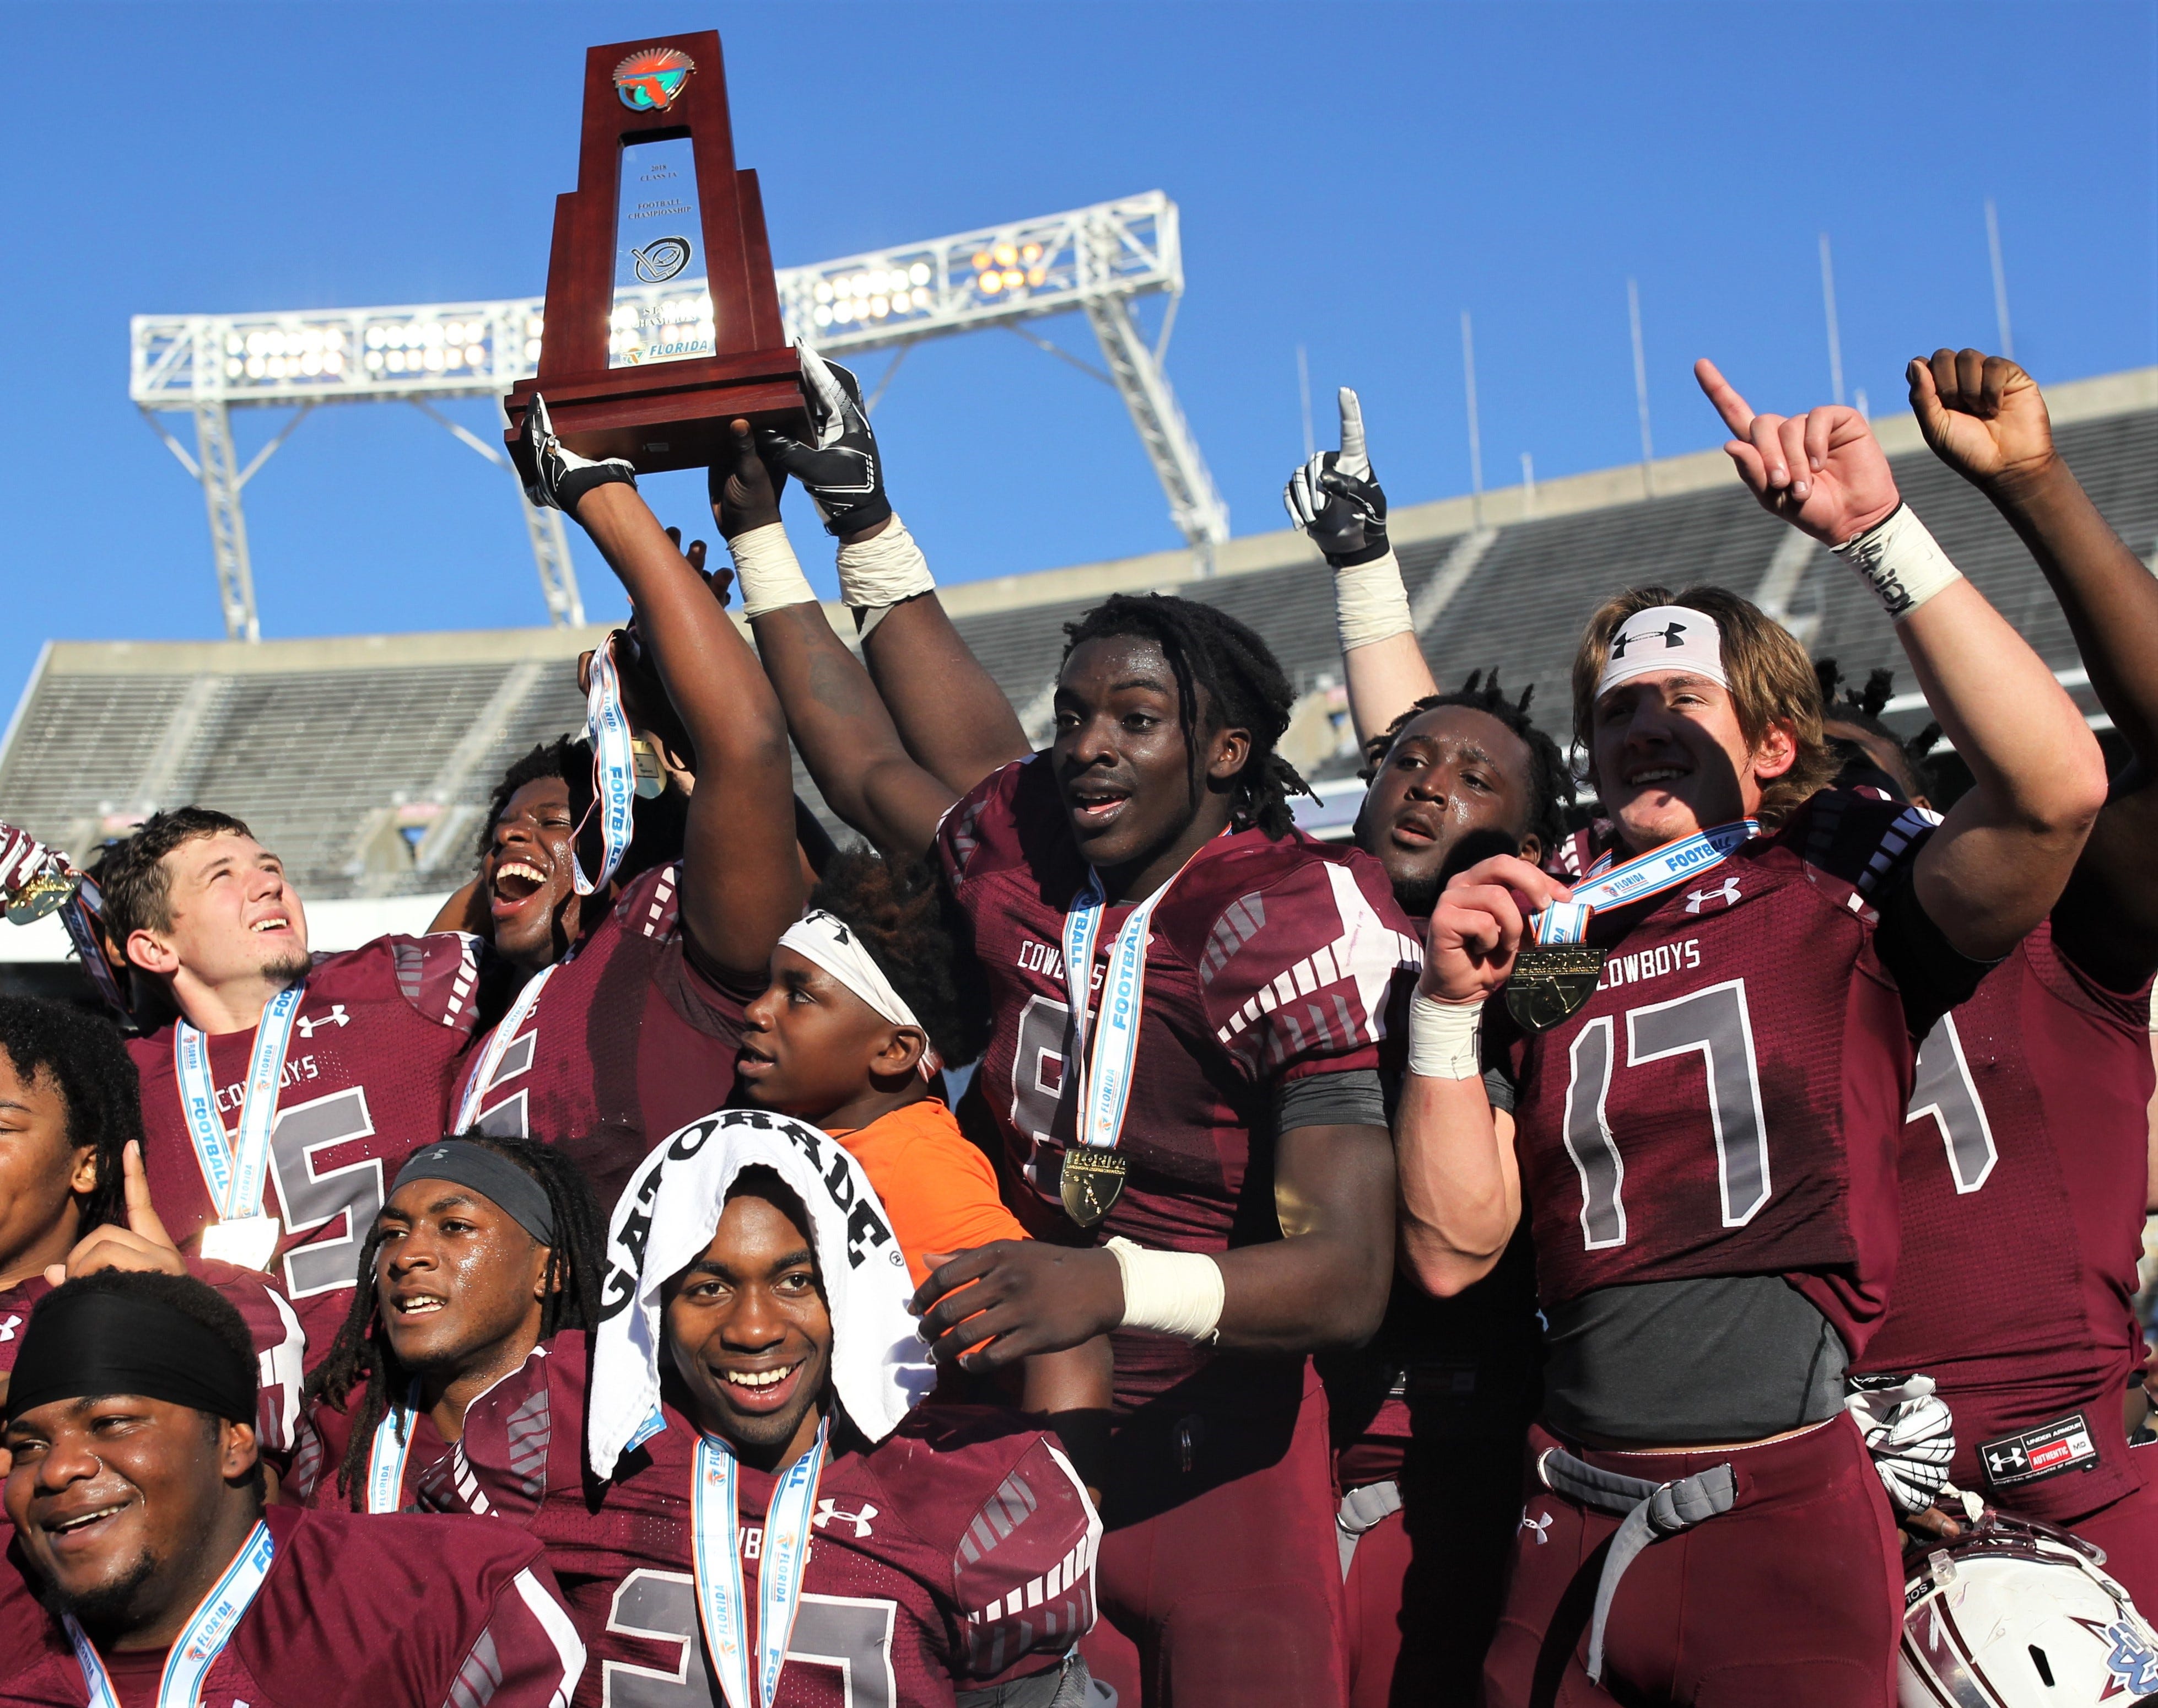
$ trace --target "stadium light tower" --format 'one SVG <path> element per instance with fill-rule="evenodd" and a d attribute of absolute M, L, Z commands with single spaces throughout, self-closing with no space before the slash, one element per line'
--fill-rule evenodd
<path fill-rule="evenodd" d="M 1161 366 L 1183 286 L 1176 207 L 1160 191 L 1046 217 L 776 272 L 789 336 L 829 354 L 897 347 L 885 384 L 910 344 L 1001 325 L 1113 385 L 1123 398 L 1168 497 L 1173 521 L 1209 568 L 1214 547 L 1228 538 L 1228 515 Z M 240 491 L 314 406 L 332 402 L 405 402 L 419 408 L 483 457 L 507 468 L 504 454 L 435 408 L 440 398 L 500 397 L 534 371 L 544 327 L 543 300 L 524 300 L 235 315 L 136 316 L 132 322 L 131 398 L 204 493 L 220 601 L 230 638 L 260 638 Z M 551 622 L 581 625 L 583 610 L 559 513 L 531 507 L 517 488 Z M 1104 373 L 1027 330 L 1027 321 L 1072 311 L 1084 312 L 1105 353 Z M 230 419 L 234 408 L 295 406 L 298 412 L 241 468 Z M 700 280 L 644 292 L 668 317 L 690 319 L 712 312 Z M 1136 297 L 1164 292 L 1169 299 L 1159 335 L 1149 344 L 1132 310 Z M 191 453 L 158 418 L 168 411 L 193 416 L 196 449 Z"/>

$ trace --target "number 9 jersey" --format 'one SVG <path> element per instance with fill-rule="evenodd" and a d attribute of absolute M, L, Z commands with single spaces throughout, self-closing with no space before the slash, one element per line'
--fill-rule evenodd
<path fill-rule="evenodd" d="M 1579 1011 L 1546 1032 L 1523 1037 L 1497 1019 L 1518 1093 L 1516 1141 L 1546 1310 L 1608 1287 L 1711 1277 L 1780 1275 L 1826 1318 L 1856 1356 L 1884 1313 L 1897 1252 L 1897 1145 L 1913 1076 L 1913 1038 L 1974 986 L 1984 967 L 1959 956 L 1918 907 L 1909 874 L 1930 822 L 1914 810 L 1843 792 L 1825 792 L 1804 804 L 1776 834 L 1753 839 L 1694 884 L 1593 919 L 1588 941 L 1608 952 L 1598 991 Z"/>

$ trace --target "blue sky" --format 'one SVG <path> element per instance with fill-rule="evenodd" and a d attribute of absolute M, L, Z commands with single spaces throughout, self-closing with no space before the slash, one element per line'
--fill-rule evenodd
<path fill-rule="evenodd" d="M 44 638 L 214 637 L 219 632 L 201 497 L 126 400 L 129 314 L 476 299 L 542 290 L 554 196 L 573 185 L 581 52 L 587 44 L 716 25 L 726 43 L 739 158 L 761 173 L 776 260 L 800 263 L 1159 187 L 1181 204 L 1188 287 L 1169 368 L 1240 534 L 1280 526 L 1279 486 L 1301 448 L 1294 349 L 1307 345 L 1323 437 L 1335 384 L 1362 390 L 1379 472 L 1397 503 L 1468 489 L 1458 315 L 1474 312 L 1487 484 L 1506 483 L 1529 451 L 1541 479 L 1638 455 L 1624 281 L 1640 281 L 1657 451 L 1694 450 L 1722 438 L 1687 365 L 1710 353 L 1761 407 L 1802 407 L 1828 393 L 1816 235 L 1833 236 L 1847 383 L 1892 407 L 1910 353 L 1995 338 L 1982 202 L 1999 202 L 2017 353 L 2046 381 L 2158 362 L 2158 10 L 2146 4 L 391 4 L 98 5 L 11 6 L 15 95 L 0 111 L 10 185 L 0 271 L 0 503 L 8 518 L 0 692 L 11 703 Z M 247 489 L 262 627 L 271 636 L 504 626 L 544 617 L 508 480 L 409 408 L 318 410 Z M 946 581 L 1160 549 L 1177 539 L 1122 405 L 1109 389 L 1001 332 L 924 346 L 878 410 L 894 496 Z M 701 522 L 701 480 L 677 474 L 647 482 L 666 519 Z M 622 608 L 606 569 L 581 544 L 580 573 L 595 617 Z M 278 424 L 261 413 L 240 419 L 243 456 Z M 803 517 L 812 577 L 829 584 L 829 559 Z M 1083 323 L 1044 328 L 1091 356 Z"/>

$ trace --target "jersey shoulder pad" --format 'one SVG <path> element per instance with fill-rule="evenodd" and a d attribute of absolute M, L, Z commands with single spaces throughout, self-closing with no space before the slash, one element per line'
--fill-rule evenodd
<path fill-rule="evenodd" d="M 956 890 L 970 880 L 1000 870 L 1025 867 L 1052 881 L 1067 877 L 1076 885 L 1083 875 L 1083 865 L 1071 841 L 1053 775 L 1044 756 L 1038 754 L 1001 766 L 947 809 L 937 830 L 934 850 L 948 881 Z"/>
<path fill-rule="evenodd" d="M 1769 842 L 1795 854 L 1810 868 L 1848 886 L 1870 906 L 1892 877 L 1913 859 L 1940 820 L 1925 810 L 1866 791 L 1830 789 L 1820 792 L 1797 808 Z"/>
<path fill-rule="evenodd" d="M 422 1475 L 416 1489 L 424 1506 L 431 1511 L 524 1518 L 538 1509 L 548 1492 L 550 1467 L 559 1459 L 574 1471 L 581 1434 L 582 1335 L 572 1332 L 535 1349 L 523 1365 L 477 1397 L 467 1409 L 462 1436 L 452 1450 Z"/>
<path fill-rule="evenodd" d="M 1207 1017 L 1220 1042 L 1257 1072 L 1278 1072 L 1296 1057 L 1335 1055 L 1376 1042 L 1397 1029 L 1422 959 L 1422 943 L 1392 896 L 1382 868 L 1362 852 L 1318 844 L 1300 835 L 1257 849 L 1229 852 L 1189 895 L 1173 895 L 1174 910 L 1164 926 L 1173 945 L 1195 965 Z"/>
<path fill-rule="evenodd" d="M 679 921 L 679 861 L 651 868 L 627 882 L 610 913 L 610 922 L 625 932 L 663 941 L 674 937 Z"/>
<path fill-rule="evenodd" d="M 310 999 L 400 1000 L 428 1022 L 464 1032 L 472 1031 L 479 1018 L 478 985 L 483 946 L 480 939 L 463 932 L 448 931 L 417 936 L 385 935 L 357 948 L 318 958 L 310 978 Z"/>

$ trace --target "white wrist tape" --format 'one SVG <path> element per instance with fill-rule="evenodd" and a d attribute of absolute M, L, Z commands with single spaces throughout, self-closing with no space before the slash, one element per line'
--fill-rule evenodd
<path fill-rule="evenodd" d="M 1122 1271 L 1125 1307 L 1120 1327 L 1149 1330 L 1198 1342 L 1211 1341 L 1216 1336 L 1226 1294 L 1220 1266 L 1207 1254 L 1154 1251 L 1115 1236 L 1105 1243 Z"/>
<path fill-rule="evenodd" d="M 1834 549 L 1862 574 L 1892 620 L 1901 620 L 1962 575 L 1907 503 L 1879 524 Z"/>
<path fill-rule="evenodd" d="M 1414 631 L 1409 603 L 1397 556 L 1391 550 L 1371 562 L 1335 571 L 1337 624 L 1340 648 L 1344 653 Z"/>
<path fill-rule="evenodd" d="M 887 607 L 934 589 L 936 585 L 924 555 L 896 513 L 881 532 L 867 540 L 839 545 L 837 560 L 842 602 L 857 610 Z"/>
<path fill-rule="evenodd" d="M 788 606 L 816 602 L 816 595 L 803 575 L 782 524 L 775 523 L 752 529 L 727 541 L 741 591 L 743 614 L 751 618 Z"/>
<path fill-rule="evenodd" d="M 1484 999 L 1465 1004 L 1440 1003 L 1417 992 L 1412 995 L 1407 1035 L 1407 1055 L 1409 1072 L 1426 1077 L 1460 1081 L 1481 1078 L 1479 1039 Z"/>

